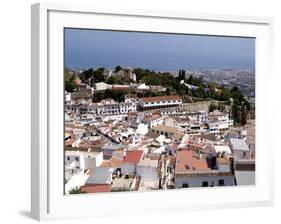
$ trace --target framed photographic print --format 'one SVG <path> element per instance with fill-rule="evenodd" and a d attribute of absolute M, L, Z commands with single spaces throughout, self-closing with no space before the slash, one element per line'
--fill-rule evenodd
<path fill-rule="evenodd" d="M 114 9 L 97 9 L 93 7 L 40 3 L 32 6 L 32 194 L 32 217 L 41 220 L 63 218 L 94 217 L 195 209 L 268 205 L 273 202 L 272 175 L 272 162 L 273 148 L 269 130 L 271 120 L 267 96 L 270 84 L 273 19 L 267 18 L 192 13 Z"/>

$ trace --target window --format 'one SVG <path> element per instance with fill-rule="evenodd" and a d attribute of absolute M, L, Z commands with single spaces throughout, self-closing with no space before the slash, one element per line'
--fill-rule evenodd
<path fill-rule="evenodd" d="M 70 159 L 70 157 L 67 157 L 68 162 Z"/>
<path fill-rule="evenodd" d="M 243 152 L 243 158 L 247 157 L 246 156 L 246 152 Z"/>
<path fill-rule="evenodd" d="M 189 187 L 188 183 L 183 183 L 182 186 L 182 188 L 188 188 Z"/>
<path fill-rule="evenodd" d="M 203 181 L 202 183 L 202 187 L 208 187 L 208 181 Z"/>
<path fill-rule="evenodd" d="M 220 186 L 224 186 L 224 179 L 219 179 L 218 184 Z"/>
<path fill-rule="evenodd" d="M 79 157 L 75 157 L 75 161 L 79 161 Z"/>

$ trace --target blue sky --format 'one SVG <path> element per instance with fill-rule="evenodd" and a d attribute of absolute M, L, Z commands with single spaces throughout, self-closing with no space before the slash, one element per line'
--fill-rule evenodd
<path fill-rule="evenodd" d="M 152 70 L 161 71 L 176 71 L 180 69 L 253 69 L 255 65 L 255 38 L 249 38 L 209 36 L 178 34 L 165 34 L 137 32 L 112 31 L 73 29 L 65 29 L 65 66 L 72 68 L 85 68 L 109 67 L 114 68 L 116 65 L 147 68 Z"/>

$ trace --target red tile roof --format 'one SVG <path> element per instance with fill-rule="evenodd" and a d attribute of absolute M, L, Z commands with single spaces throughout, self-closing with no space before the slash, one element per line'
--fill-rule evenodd
<path fill-rule="evenodd" d="M 179 96 L 159 96 L 155 97 L 146 97 L 141 99 L 145 102 L 153 102 L 160 101 L 175 100 L 181 100 L 183 99 Z"/>
<path fill-rule="evenodd" d="M 103 160 L 102 165 L 101 163 L 100 167 L 120 167 L 122 165 L 123 161 L 119 159 L 115 158 L 110 159 L 112 160 Z"/>
<path fill-rule="evenodd" d="M 103 160 L 103 161 L 100 166 L 101 167 L 110 167 L 111 165 L 111 161 L 109 160 Z"/>
<path fill-rule="evenodd" d="M 123 163 L 127 162 L 128 163 L 132 163 L 136 164 L 141 160 L 143 153 L 143 151 L 141 150 L 137 150 L 133 151 L 130 151 L 126 152 L 126 155 L 123 160 Z"/>
<path fill-rule="evenodd" d="M 151 115 L 145 116 L 143 120 L 146 122 L 155 120 L 160 118 L 162 116 L 158 114 L 153 114 Z"/>
<path fill-rule="evenodd" d="M 130 88 L 126 86 L 112 86 L 112 90 L 129 90 Z"/>
<path fill-rule="evenodd" d="M 106 192 L 110 192 L 110 185 L 106 184 L 86 184 L 86 185 L 81 187 L 81 190 L 86 192 L 87 193 L 97 193 Z"/>
<path fill-rule="evenodd" d="M 176 162 L 176 172 L 182 172 L 195 170 L 193 171 L 199 171 L 210 170 L 210 168 L 208 166 L 207 160 L 205 159 L 199 159 L 194 156 L 194 152 L 190 150 L 180 150 L 182 151 L 177 151 Z"/>
<path fill-rule="evenodd" d="M 111 161 L 111 167 L 120 167 L 122 165 L 123 161 L 121 160 L 116 158 L 112 158 Z"/>
<path fill-rule="evenodd" d="M 72 144 L 76 142 L 76 139 L 71 139 L 65 142 L 64 143 L 65 146 L 72 146 Z"/>
<path fill-rule="evenodd" d="M 217 158 L 217 162 L 220 164 L 229 164 L 230 162 L 230 161 L 224 158 Z"/>

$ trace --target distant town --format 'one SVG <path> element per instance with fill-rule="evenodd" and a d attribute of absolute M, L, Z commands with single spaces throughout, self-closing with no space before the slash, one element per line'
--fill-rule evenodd
<path fill-rule="evenodd" d="M 234 69 L 192 70 L 180 69 L 174 72 L 166 71 L 155 71 L 144 68 L 135 68 L 116 65 L 115 69 L 103 67 L 79 70 L 65 67 L 64 73 L 65 87 L 64 174 L 65 194 L 101 193 L 108 192 L 141 191 L 176 189 L 187 188 L 255 185 L 255 71 Z"/>

